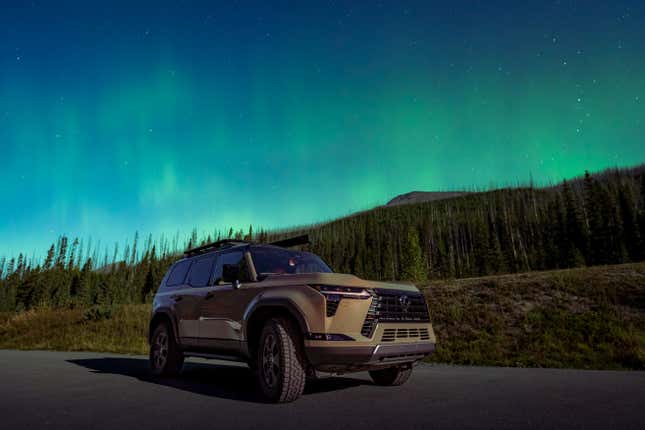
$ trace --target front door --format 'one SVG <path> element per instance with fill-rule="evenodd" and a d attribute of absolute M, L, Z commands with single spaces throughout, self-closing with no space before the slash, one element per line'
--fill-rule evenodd
<path fill-rule="evenodd" d="M 241 317 L 246 301 L 245 286 L 241 285 L 239 289 L 235 289 L 232 284 L 222 281 L 222 271 L 224 264 L 239 264 L 244 268 L 244 252 L 239 249 L 219 254 L 216 261 L 211 284 L 203 298 L 201 304 L 199 323 L 200 346 L 210 349 L 223 354 L 236 354 L 239 350 L 242 337 L 241 330 Z"/>

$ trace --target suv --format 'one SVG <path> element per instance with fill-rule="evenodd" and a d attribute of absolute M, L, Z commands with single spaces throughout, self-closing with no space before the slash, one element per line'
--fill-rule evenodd
<path fill-rule="evenodd" d="M 307 235 L 270 244 L 260 244 L 231 240 L 220 241 L 190 250 L 168 270 L 154 298 L 149 333 L 151 370 L 155 375 L 176 375 L 181 371 L 185 356 L 202 357 L 246 362 L 257 373 L 261 390 L 268 399 L 275 402 L 288 402 L 300 397 L 307 377 L 315 377 L 316 371 L 341 373 L 367 370 L 377 385 L 401 385 L 410 377 L 413 365 L 435 350 L 435 338 L 424 296 L 413 284 L 367 281 L 352 275 L 335 273 L 317 256 L 311 253 L 287 249 L 292 246 L 308 243 Z"/>

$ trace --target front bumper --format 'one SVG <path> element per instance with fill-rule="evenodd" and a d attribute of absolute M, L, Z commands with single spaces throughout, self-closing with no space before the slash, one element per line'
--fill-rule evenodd
<path fill-rule="evenodd" d="M 425 357 L 435 351 L 435 343 L 431 342 L 416 342 L 414 343 L 380 344 L 373 346 L 310 346 L 305 348 L 309 362 L 315 367 L 340 366 L 354 367 L 369 366 L 377 366 L 389 364 L 403 363 L 416 361 Z"/>

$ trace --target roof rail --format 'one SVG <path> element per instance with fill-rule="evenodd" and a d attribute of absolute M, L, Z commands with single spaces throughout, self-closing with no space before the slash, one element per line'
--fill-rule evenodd
<path fill-rule="evenodd" d="M 253 243 L 248 241 L 235 239 L 225 239 L 210 243 L 184 251 L 184 257 L 189 257 L 220 249 L 226 248 L 239 245 L 245 245 Z M 309 244 L 310 242 L 308 234 L 303 235 L 276 241 L 269 243 L 271 245 L 287 248 L 295 246 Z"/>
<path fill-rule="evenodd" d="M 308 233 L 304 235 L 298 236 L 269 243 L 271 245 L 288 248 L 289 247 L 308 244 L 310 243 L 309 237 Z"/>
<path fill-rule="evenodd" d="M 215 250 L 230 247 L 232 246 L 249 244 L 250 242 L 234 239 L 225 239 L 210 243 L 197 247 L 189 249 L 184 252 L 184 257 L 187 257 L 201 254 Z"/>

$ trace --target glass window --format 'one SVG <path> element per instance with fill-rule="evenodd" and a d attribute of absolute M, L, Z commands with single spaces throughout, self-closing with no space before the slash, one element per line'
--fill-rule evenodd
<path fill-rule="evenodd" d="M 258 247 L 251 250 L 254 265 L 258 275 L 269 274 L 280 274 L 287 273 L 291 274 L 300 273 L 329 273 L 333 271 L 316 255 L 306 252 L 291 251 L 284 249 L 267 247 L 263 248 Z"/>
<path fill-rule="evenodd" d="M 209 281 L 212 267 L 214 259 L 214 256 L 210 256 L 208 257 L 202 258 L 195 260 L 191 268 L 189 276 L 189 284 L 194 287 L 200 287 L 207 286 Z"/>
<path fill-rule="evenodd" d="M 174 286 L 178 285 L 183 284 L 189 267 L 190 267 L 190 260 L 184 260 L 175 264 L 166 283 L 167 286 Z"/>
<path fill-rule="evenodd" d="M 214 281 L 214 285 L 219 285 L 223 284 L 222 279 L 222 269 L 225 264 L 233 264 L 241 266 L 241 281 L 245 281 L 248 277 L 248 271 L 246 266 L 246 262 L 242 251 L 236 251 L 227 253 L 220 254 L 217 260 L 213 276 Z"/>

